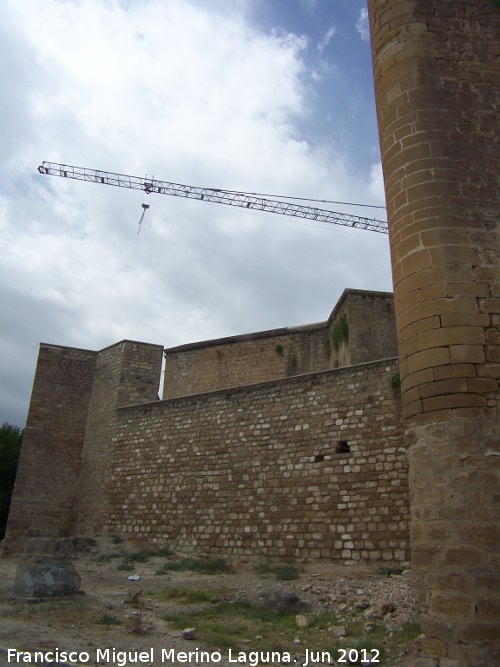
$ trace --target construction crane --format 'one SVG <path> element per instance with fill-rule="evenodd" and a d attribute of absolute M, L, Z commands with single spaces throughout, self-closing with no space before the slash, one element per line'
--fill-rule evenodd
<path fill-rule="evenodd" d="M 301 218 L 387 234 L 388 230 L 387 222 L 380 220 L 357 216 L 279 200 L 266 198 L 251 194 L 220 189 L 199 187 L 161 181 L 148 177 L 144 178 L 99 170 L 44 161 L 37 169 L 41 174 L 55 176 L 132 189 L 140 190 L 148 194 L 153 193 L 188 198 L 207 202 L 211 202 L 282 215 Z M 144 210 L 149 207 L 143 205 Z"/>

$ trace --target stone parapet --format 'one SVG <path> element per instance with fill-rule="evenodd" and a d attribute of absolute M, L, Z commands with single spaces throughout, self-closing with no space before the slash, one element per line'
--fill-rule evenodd
<path fill-rule="evenodd" d="M 165 350 L 165 379 L 163 393 L 165 399 L 265 381 L 362 363 L 397 355 L 394 312 L 394 302 L 392 293 L 346 289 L 326 322 L 298 327 L 290 327 L 188 344 Z"/>

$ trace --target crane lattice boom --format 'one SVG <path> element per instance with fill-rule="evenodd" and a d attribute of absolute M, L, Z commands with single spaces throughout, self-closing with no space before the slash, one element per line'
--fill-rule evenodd
<path fill-rule="evenodd" d="M 289 202 L 260 197 L 250 194 L 210 188 L 191 186 L 116 173 L 55 163 L 44 161 L 37 169 L 42 174 L 50 175 L 138 190 L 148 193 L 154 193 L 182 197 L 284 215 L 313 220 L 382 233 L 388 233 L 387 222 L 354 215 L 347 213 L 336 212 Z"/>

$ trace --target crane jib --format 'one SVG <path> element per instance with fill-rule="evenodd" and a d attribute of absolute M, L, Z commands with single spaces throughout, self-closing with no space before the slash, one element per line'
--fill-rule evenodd
<path fill-rule="evenodd" d="M 263 198 L 243 192 L 226 191 L 221 189 L 190 186 L 170 182 L 160 181 L 148 177 L 144 178 L 123 174 L 44 161 L 38 168 L 39 173 L 49 175 L 132 189 L 137 189 L 149 194 L 153 193 L 187 198 L 273 213 L 275 214 L 302 218 L 387 234 L 388 226 L 386 221 L 357 216 L 349 213 L 344 213 L 267 198 Z"/>

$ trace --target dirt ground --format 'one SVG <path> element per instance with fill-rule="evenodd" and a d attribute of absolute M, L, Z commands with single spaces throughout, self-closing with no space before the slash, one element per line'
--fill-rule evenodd
<path fill-rule="evenodd" d="M 267 592 L 283 591 L 295 593 L 308 604 L 308 616 L 343 605 L 346 614 L 362 599 L 371 605 L 381 600 L 394 599 L 396 608 L 389 620 L 395 626 L 415 619 L 413 595 L 411 588 L 411 573 L 398 577 L 375 577 L 371 569 L 310 565 L 304 566 L 299 580 L 278 582 L 270 573 L 258 574 L 250 563 L 232 562 L 235 572 L 230 574 L 205 575 L 192 572 L 170 572 L 165 575 L 154 574 L 166 561 L 164 557 L 152 557 L 146 562 L 136 562 L 132 573 L 117 570 L 117 560 L 113 558 L 106 562 L 103 554 L 117 550 L 110 542 L 104 543 L 102 538 L 98 546 L 70 559 L 81 577 L 81 592 L 76 595 L 58 598 L 33 599 L 14 596 L 14 582 L 18 563 L 27 559 L 13 556 L 0 558 L 0 648 L 21 651 L 83 651 L 91 655 L 88 664 L 96 664 L 96 650 L 111 649 L 134 652 L 154 650 L 154 660 L 143 664 L 162 664 L 157 658 L 163 650 L 190 651 L 206 649 L 201 642 L 184 639 L 181 631 L 172 629 L 161 617 L 166 613 L 175 614 L 182 609 L 171 602 L 160 602 L 153 594 L 172 587 L 213 589 L 215 595 L 222 590 L 255 603 Z M 408 664 L 401 655 L 385 661 L 385 666 Z M 114 617 L 120 624 L 98 624 L 103 617 Z M 401 653 L 409 653 L 416 648 L 412 639 Z M 141 603 L 139 607 L 129 604 L 138 592 Z M 139 575 L 138 581 L 128 580 L 131 575 Z M 228 664 L 223 652 L 222 666 Z M 19 664 L 24 664 L 26 659 L 19 657 Z M 299 655 L 301 647 L 292 647 Z M 186 663 L 195 666 L 196 659 Z"/>

